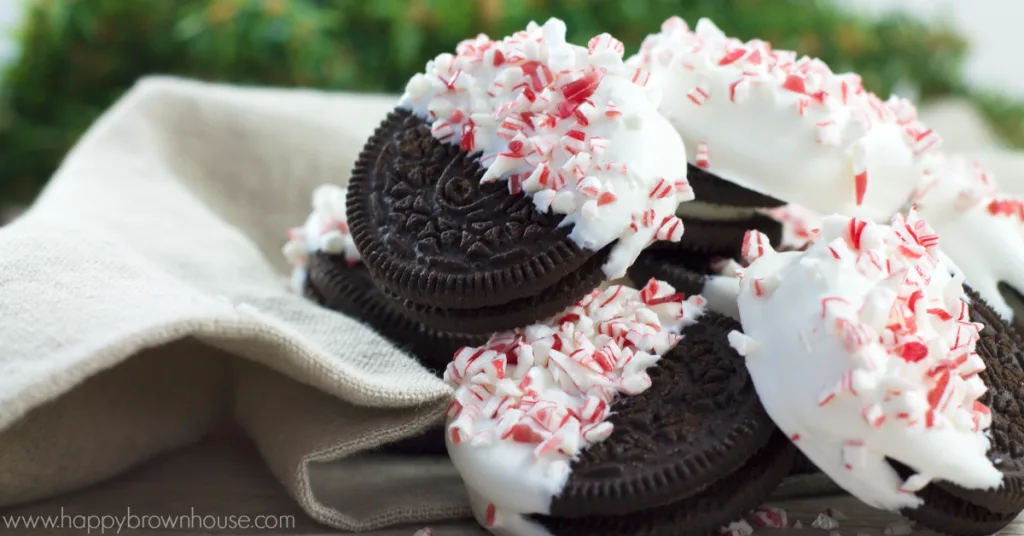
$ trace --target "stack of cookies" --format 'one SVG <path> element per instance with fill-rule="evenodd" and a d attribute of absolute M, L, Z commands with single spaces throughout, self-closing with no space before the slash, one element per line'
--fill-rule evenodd
<path fill-rule="evenodd" d="M 347 184 L 318 187 L 306 225 L 292 229 L 285 252 L 295 264 L 294 289 L 323 306 L 360 319 L 450 383 L 455 391 L 443 430 L 390 448 L 402 452 L 447 453 L 464 479 L 479 524 L 496 534 L 512 536 L 719 534 L 750 532 L 746 517 L 777 523 L 770 510 L 757 510 L 795 466 L 822 471 L 857 498 L 956 535 L 989 534 L 1024 510 L 1024 419 L 1018 402 L 1024 363 L 1019 333 L 985 303 L 990 289 L 965 287 L 963 273 L 939 248 L 937 234 L 909 203 L 924 197 L 938 137 L 917 120 L 912 104 L 894 97 L 885 101 L 864 90 L 855 74 L 835 74 L 821 61 L 727 37 L 706 19 L 693 28 L 673 17 L 627 61 L 621 41 L 603 33 L 582 46 L 566 42 L 566 26 L 556 18 L 496 41 L 481 35 L 430 61 L 366 143 Z"/>

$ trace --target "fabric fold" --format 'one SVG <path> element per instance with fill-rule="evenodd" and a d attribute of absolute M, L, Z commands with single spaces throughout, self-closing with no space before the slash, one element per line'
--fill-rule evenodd
<path fill-rule="evenodd" d="M 198 440 L 226 416 L 233 416 L 252 437 L 272 471 L 308 513 L 321 522 L 346 530 L 372 530 L 392 525 L 458 517 L 466 512 L 461 490 L 417 504 L 383 498 L 384 503 L 324 502 L 310 484 L 315 481 L 341 497 L 356 497 L 358 487 L 339 492 L 338 483 L 386 482 L 388 464 L 368 473 L 366 463 L 334 463 L 422 430 L 442 419 L 451 389 L 404 353 L 353 319 L 318 307 L 288 291 L 281 249 L 287 228 L 304 220 L 313 188 L 321 183 L 344 183 L 363 142 L 395 101 L 389 97 L 230 87 L 169 78 L 143 79 L 94 124 L 68 156 L 35 205 L 18 221 L 0 231 L 0 345 L 0 506 L 23 502 L 95 483 L 167 450 Z M 436 460 L 406 460 L 393 482 L 428 481 L 445 467 Z"/>

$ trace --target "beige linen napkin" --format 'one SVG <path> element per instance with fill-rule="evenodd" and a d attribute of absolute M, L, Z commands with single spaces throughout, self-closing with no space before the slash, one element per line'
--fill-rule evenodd
<path fill-rule="evenodd" d="M 393 525 L 467 516 L 462 487 L 450 464 L 433 461 L 392 461 L 353 455 L 437 423 L 447 403 L 450 388 L 383 339 L 349 318 L 321 309 L 288 292 L 281 250 L 287 227 L 302 223 L 309 210 L 311 189 L 324 182 L 344 183 L 361 144 L 396 101 L 391 97 L 228 87 L 168 78 L 143 79 L 90 129 L 68 157 L 34 207 L 0 234 L 0 507 L 56 494 L 105 479 L 159 453 L 197 440 L 224 418 L 235 418 L 252 437 L 273 472 L 311 517 L 340 529 L 362 531 Z"/>

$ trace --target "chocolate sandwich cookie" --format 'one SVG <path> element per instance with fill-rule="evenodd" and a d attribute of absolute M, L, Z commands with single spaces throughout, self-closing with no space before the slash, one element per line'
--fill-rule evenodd
<path fill-rule="evenodd" d="M 921 526 L 945 534 L 956 536 L 989 536 L 997 533 L 1015 520 L 1018 516 L 1018 512 L 1002 513 L 992 511 L 949 493 L 942 487 L 930 485 L 916 493 L 923 500 L 923 504 L 915 508 L 901 509 L 901 514 Z M 915 472 L 903 464 L 890 459 L 889 462 L 902 478 L 909 478 Z"/>
<path fill-rule="evenodd" d="M 394 305 L 375 284 L 351 238 L 346 213 L 347 189 L 334 185 L 321 185 L 313 191 L 311 212 L 303 226 L 288 229 L 289 240 L 282 250 L 293 266 L 292 283 L 293 290 L 320 305 L 349 316 L 364 323 L 395 344 L 409 352 L 425 366 L 437 372 L 443 371 L 455 352 L 463 346 L 480 344 L 486 341 L 486 336 L 446 332 L 429 327 L 407 316 L 401 308 Z"/>
<path fill-rule="evenodd" d="M 795 458 L 792 466 L 791 475 L 807 475 L 820 473 L 820 471 L 816 465 L 802 453 L 798 453 Z"/>
<path fill-rule="evenodd" d="M 659 32 L 648 35 L 629 64 L 650 71 L 650 84 L 664 96 L 659 105 L 686 143 L 688 163 L 706 173 L 691 172 L 690 180 L 698 200 L 726 205 L 768 208 L 782 201 L 799 204 L 821 213 L 855 214 L 866 219 L 881 220 L 899 211 L 913 191 L 920 173 L 917 156 L 936 146 L 940 138 L 918 120 L 913 104 L 897 97 L 882 99 L 866 90 L 856 73 L 835 73 L 820 59 L 798 59 L 802 55 L 777 48 L 762 39 L 745 41 L 726 35 L 710 19 L 687 21 L 673 16 L 663 23 Z M 715 179 L 736 185 L 736 190 L 726 191 Z"/>
<path fill-rule="evenodd" d="M 685 227 L 685 232 L 678 243 L 667 244 L 663 247 L 679 249 L 685 251 L 734 258 L 740 257 L 744 237 L 748 231 L 755 230 L 767 236 L 772 247 L 780 245 L 783 233 L 782 223 L 763 214 L 752 214 L 749 218 L 740 220 L 714 220 L 694 218 L 683 215 L 680 217 Z"/>
<path fill-rule="evenodd" d="M 708 276 L 719 275 L 719 265 L 730 260 L 743 264 L 742 253 L 743 240 L 750 229 L 762 233 L 773 246 L 781 243 L 782 223 L 772 218 L 758 214 L 747 220 L 718 222 L 681 217 L 687 231 L 678 243 L 657 243 L 645 250 L 629 270 L 630 277 L 637 282 L 643 282 L 652 278 L 666 281 L 687 293 L 701 293 Z"/>
<path fill-rule="evenodd" d="M 482 344 L 488 338 L 483 335 L 470 335 L 446 332 L 428 326 L 408 316 L 402 308 L 398 307 L 377 288 L 365 265 L 357 264 L 350 266 L 336 255 L 319 252 L 309 256 L 309 276 L 305 288 L 306 297 L 327 308 L 343 313 L 364 323 L 399 347 L 406 350 L 426 367 L 441 373 L 459 348 Z"/>
<path fill-rule="evenodd" d="M 599 286 L 605 279 L 600 266 L 607 258 L 607 251 L 601 251 L 577 270 L 566 275 L 555 288 L 551 289 L 552 296 L 544 293 L 515 300 L 501 305 L 469 309 L 443 308 L 402 298 L 392 292 L 386 287 L 381 290 L 393 307 L 400 310 L 409 318 L 426 325 L 439 326 L 475 334 L 487 334 L 512 326 L 524 326 L 552 315 L 560 309 L 555 309 L 555 305 L 583 295 Z"/>
<path fill-rule="evenodd" d="M 603 281 L 600 258 L 588 263 L 598 252 L 581 249 L 568 238 L 570 228 L 559 226 L 562 218 L 538 211 L 529 196 L 511 194 L 503 182 L 480 183 L 486 170 L 468 152 L 433 137 L 428 123 L 406 110 L 396 110 L 381 124 L 361 153 L 349 184 L 348 211 L 353 238 L 377 284 L 387 291 L 393 303 L 434 328 L 483 334 L 523 324 L 555 314 Z"/>
<path fill-rule="evenodd" d="M 764 448 L 775 427 L 761 406 L 742 360 L 728 344 L 728 333 L 740 327 L 736 321 L 713 312 L 706 312 L 698 322 L 683 329 L 683 341 L 663 356 L 649 372 L 651 387 L 642 394 L 621 398 L 612 405 L 609 421 L 617 432 L 581 453 L 572 463 L 572 472 L 562 491 L 551 503 L 551 516 L 573 518 L 606 515 L 624 515 L 658 505 L 671 503 L 699 493 L 720 479 L 738 470 Z"/>
<path fill-rule="evenodd" d="M 676 248 L 663 248 L 653 247 L 645 251 L 629 269 L 628 274 L 631 280 L 637 283 L 641 283 L 654 279 L 667 282 L 681 292 L 689 294 L 701 294 L 708 276 L 714 273 L 714 263 L 720 258 L 707 254 L 684 251 Z"/>
<path fill-rule="evenodd" d="M 711 172 L 691 164 L 688 168 L 688 179 L 698 201 L 726 207 L 759 208 L 769 209 L 784 206 L 786 202 L 743 187 L 737 184 L 723 179 Z"/>
<path fill-rule="evenodd" d="M 740 325 L 734 320 L 704 309 L 705 301 L 698 296 L 687 298 L 667 283 L 652 280 L 639 291 L 618 285 L 594 292 L 548 324 L 496 335 L 484 347 L 461 350 L 444 376 L 457 390 L 449 416 L 448 451 L 469 490 L 478 519 L 487 528 L 502 534 L 537 534 L 527 528 L 534 522 L 555 536 L 581 534 L 710 534 L 759 506 L 790 471 L 795 449 L 773 424 L 761 406 L 742 359 L 729 345 L 729 333 Z M 518 385 L 516 392 L 497 386 Z"/>
<path fill-rule="evenodd" d="M 741 468 L 717 481 L 697 494 L 673 503 L 640 510 L 624 515 L 598 515 L 582 518 L 560 518 L 549 516 L 533 516 L 536 520 L 555 536 L 709 536 L 722 533 L 722 528 L 740 519 L 764 503 L 787 474 L 796 450 L 784 436 L 776 431 L 764 448 L 753 455 Z"/>
<path fill-rule="evenodd" d="M 687 293 L 700 294 L 707 299 L 709 309 L 737 319 L 736 298 L 738 290 L 738 281 L 724 263 L 733 263 L 733 259 L 724 256 L 686 250 L 675 244 L 666 244 L 662 246 L 655 245 L 644 252 L 630 268 L 629 275 L 634 282 L 641 282 L 653 279 L 662 280 Z"/>
<path fill-rule="evenodd" d="M 959 279 L 940 253 L 940 238 L 912 209 L 907 216 L 894 216 L 889 227 L 836 215 L 824 217 L 821 239 L 804 252 L 773 252 L 762 237 L 751 235 L 746 244 L 752 263 L 742 272 L 738 303 L 744 332 L 731 335 L 735 347 L 743 354 L 762 402 L 781 430 L 833 481 L 869 505 L 897 512 L 935 530 L 958 536 L 989 534 L 1011 522 L 1024 507 L 1021 491 L 1022 385 L 1020 336 Z M 791 377 L 778 371 L 801 370 L 806 373 Z"/>
<path fill-rule="evenodd" d="M 679 204 L 694 197 L 686 178 L 686 162 L 665 155 L 685 153 L 683 143 L 635 72 L 623 66 L 621 44 L 609 35 L 596 36 L 586 49 L 566 43 L 564 23 L 554 19 L 496 42 L 484 36 L 461 43 L 453 53 L 440 54 L 409 81 L 396 109 L 382 122 L 364 146 L 350 178 L 347 208 L 353 239 L 377 285 L 418 320 L 437 329 L 468 333 L 486 333 L 518 327 L 556 314 L 605 281 L 620 278 L 642 250 L 655 241 L 678 241 L 684 230 L 675 213 Z"/>
<path fill-rule="evenodd" d="M 1007 323 L 972 289 L 965 288 L 971 303 L 970 318 L 983 326 L 976 349 L 986 368 L 978 374 L 989 389 L 980 401 L 991 409 L 992 422 L 990 432 L 991 446 L 987 456 L 1003 474 L 1001 486 L 990 489 L 967 489 L 945 481 L 939 481 L 935 484 L 948 493 L 992 512 L 1015 515 L 1024 509 L 1024 367 L 1024 341 L 1016 328 Z"/>

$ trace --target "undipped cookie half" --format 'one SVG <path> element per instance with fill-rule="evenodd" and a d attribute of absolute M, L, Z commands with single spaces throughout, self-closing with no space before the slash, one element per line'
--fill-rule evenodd
<path fill-rule="evenodd" d="M 692 496 L 677 502 L 641 510 L 620 516 L 606 515 L 581 518 L 559 518 L 548 516 L 533 517 L 555 536 L 709 536 L 722 533 L 722 528 L 738 520 L 765 502 L 790 470 L 796 450 L 784 435 L 776 431 L 764 448 L 753 455 L 742 467 Z"/>
<path fill-rule="evenodd" d="M 318 252 L 309 257 L 309 274 L 305 289 L 305 295 L 315 302 L 329 309 L 343 313 L 366 324 L 398 346 L 407 350 L 426 367 L 442 372 L 458 348 L 486 343 L 486 336 L 460 334 L 441 331 L 427 326 L 407 316 L 401 308 L 394 305 L 375 285 L 366 267 L 362 263 L 349 266 L 340 256 Z"/>
<path fill-rule="evenodd" d="M 916 494 L 924 501 L 919 507 L 900 510 L 900 513 L 920 525 L 944 534 L 959 536 L 989 536 L 997 533 L 1016 519 L 1018 513 L 1004 513 L 994 512 L 950 493 L 941 487 L 928 486 Z M 906 466 L 892 460 L 888 461 L 902 478 L 910 477 L 914 472 Z"/>
<path fill-rule="evenodd" d="M 536 321 L 559 312 L 602 281 L 601 262 L 589 262 L 598 252 L 581 249 L 569 237 L 570 227 L 559 227 L 562 218 L 538 211 L 528 196 L 510 193 L 505 182 L 480 183 L 486 169 L 458 146 L 442 142 L 432 135 L 428 124 L 408 111 L 396 110 L 381 124 L 360 155 L 349 184 L 348 215 L 354 241 L 378 283 L 399 300 L 409 301 L 410 310 L 418 319 L 437 328 L 484 333 L 521 325 L 523 316 Z M 510 320 L 502 317 L 510 303 L 526 310 Z M 460 313 L 445 314 L 447 310 L 460 311 L 474 322 L 460 322 Z"/>

